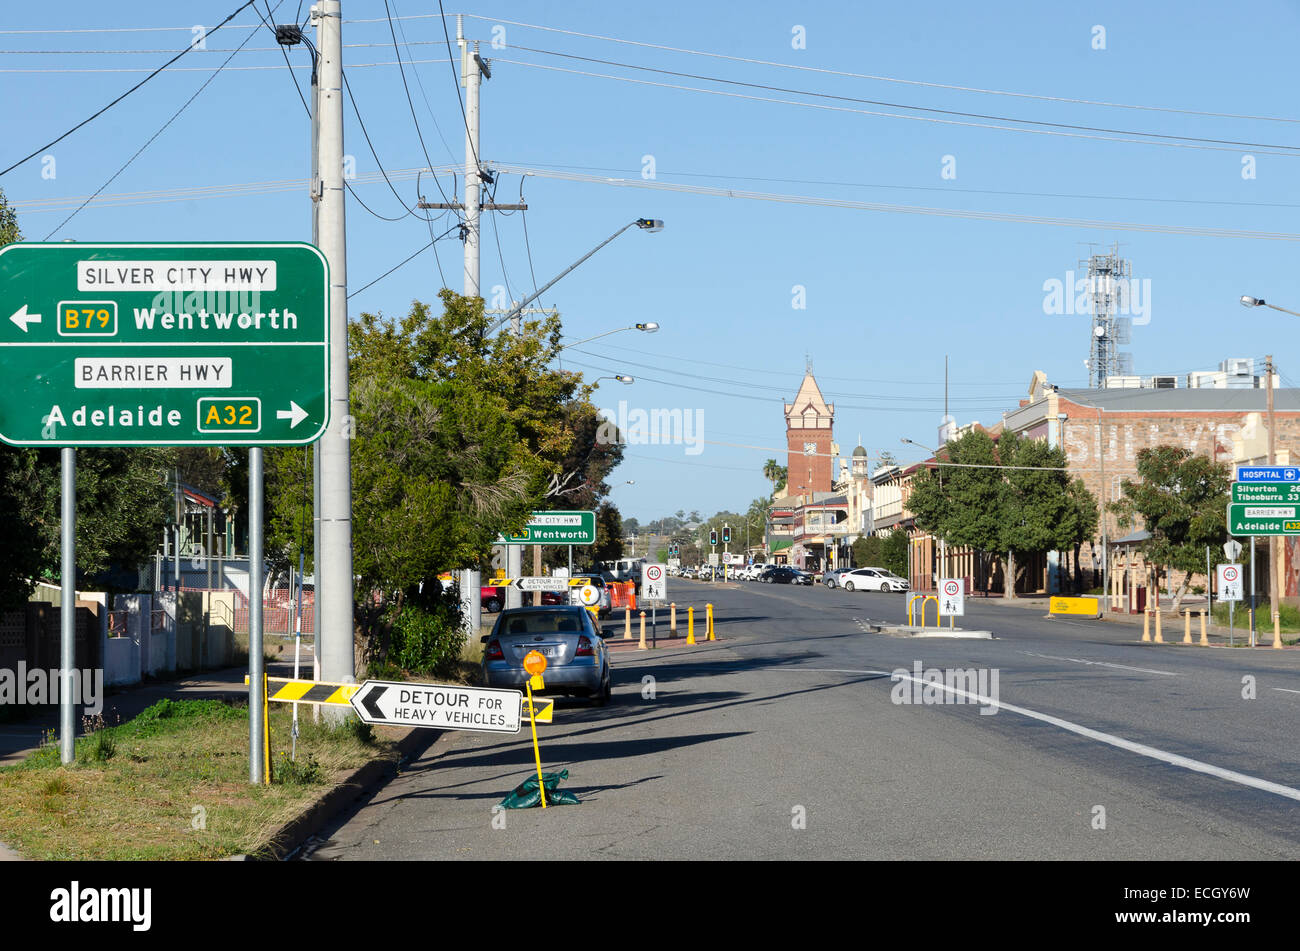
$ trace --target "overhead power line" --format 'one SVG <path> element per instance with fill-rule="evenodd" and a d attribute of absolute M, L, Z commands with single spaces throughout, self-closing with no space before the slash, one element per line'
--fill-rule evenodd
<path fill-rule="evenodd" d="M 892 108 L 904 109 L 928 114 L 952 116 L 1001 122 L 1010 122 L 1047 128 L 1187 142 L 1234 146 L 1238 148 L 1261 149 L 1300 149 L 1300 146 L 1282 144 L 1250 142 L 1193 136 L 1185 136 L 1136 130 L 1111 128 L 963 111 L 835 94 L 820 91 L 778 86 L 673 70 L 550 50 L 514 45 L 514 49 L 602 65 L 767 91 Z"/>
<path fill-rule="evenodd" d="M 912 115 L 877 111 L 830 104 L 750 95 L 736 92 L 652 81 L 503 58 L 495 58 L 494 62 L 642 85 L 751 101 L 870 116 L 1018 133 L 1129 144 L 1142 144 L 1160 147 L 1204 151 L 1240 152 L 1241 146 L 1216 145 L 1148 138 L 1128 138 L 1124 136 L 1042 128 L 1030 128 L 948 118 L 932 115 Z M 1254 154 L 1294 157 L 1300 156 L 1300 151 L 1277 151 L 1270 147 L 1251 147 Z M 1284 149 L 1300 149 L 1300 146 L 1280 146 Z"/>
<path fill-rule="evenodd" d="M 53 229 L 43 238 L 47 242 L 66 225 L 98 195 L 124 172 L 203 92 L 242 48 L 244 43 L 229 53 L 227 57 L 186 101 L 157 129 L 153 135 L 130 156 L 92 195 L 88 197 L 70 213 Z M 250 41 L 256 33 L 258 27 L 254 26 L 249 33 L 244 42 Z M 276 9 L 284 0 L 278 0 Z"/>
<path fill-rule="evenodd" d="M 464 14 L 467 18 L 549 32 L 669 52 L 714 58 L 729 61 L 827 75 L 920 87 L 1061 103 L 1239 120 L 1300 123 L 1300 118 L 1213 112 L 1171 107 L 1124 103 L 1045 95 L 909 79 L 873 74 L 868 74 L 757 59 L 707 51 L 676 47 L 604 35 L 588 33 L 473 14 Z"/>
<path fill-rule="evenodd" d="M 644 180 L 639 178 L 621 179 L 521 166 L 490 163 L 492 169 L 509 174 L 527 174 L 539 177 L 619 187 L 631 187 L 719 197 L 870 211 L 1054 226 L 1096 230 L 1141 232 L 1206 237 L 1238 238 L 1258 240 L 1300 241 L 1299 233 L 1240 230 L 1070 218 L 868 202 L 844 199 L 747 191 L 730 188 Z"/>
<path fill-rule="evenodd" d="M 146 77 L 103 107 L 57 137 L 1 171 L 1 177 L 40 154 L 94 120 L 125 99 L 171 65 L 190 52 L 193 47 L 186 47 L 165 63 L 152 71 Z M 253 5 L 254 0 L 248 0 L 206 34 L 210 36 L 219 30 L 245 9 Z"/>

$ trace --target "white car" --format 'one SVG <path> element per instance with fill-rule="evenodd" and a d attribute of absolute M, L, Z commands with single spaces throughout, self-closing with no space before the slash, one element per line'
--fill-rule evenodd
<path fill-rule="evenodd" d="M 908 581 L 883 568 L 863 567 L 839 573 L 839 587 L 847 591 L 861 590 L 876 591 L 906 591 L 910 588 Z"/>

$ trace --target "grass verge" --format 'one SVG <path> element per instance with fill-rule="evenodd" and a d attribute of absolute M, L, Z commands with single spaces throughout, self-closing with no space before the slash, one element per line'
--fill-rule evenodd
<path fill-rule="evenodd" d="M 1284 603 L 1280 607 L 1280 627 L 1283 634 L 1300 634 L 1300 609 Z M 1273 630 L 1270 604 L 1266 599 L 1256 607 L 1256 623 L 1258 634 L 1265 635 L 1271 640 Z M 1212 609 L 1212 617 L 1215 623 L 1226 627 L 1229 622 L 1229 604 L 1218 601 Z M 1249 629 L 1249 609 L 1239 602 L 1235 607 L 1234 624 L 1237 629 Z M 1289 640 L 1284 636 L 1283 643 L 1288 644 L 1296 643 L 1295 637 Z"/>
<path fill-rule="evenodd" d="M 347 774 L 373 759 L 397 759 L 395 747 L 353 718 L 338 728 L 314 724 L 309 708 L 301 708 L 296 762 L 289 759 L 291 708 L 272 703 L 270 715 L 273 780 L 270 786 L 249 784 L 247 708 L 213 700 L 162 700 L 123 725 L 97 729 L 76 741 L 76 762 L 62 766 L 57 747 L 49 743 L 18 764 L 0 769 L 0 838 L 27 858 L 46 860 L 183 860 L 216 859 L 235 854 L 262 855 L 270 849 L 278 830 Z"/>

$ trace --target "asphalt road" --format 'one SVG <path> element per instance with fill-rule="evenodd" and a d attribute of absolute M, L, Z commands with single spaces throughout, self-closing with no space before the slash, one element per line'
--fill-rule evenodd
<path fill-rule="evenodd" d="M 745 583 L 727 589 L 673 579 L 669 587 L 679 606 L 715 604 L 718 642 L 615 653 L 615 702 L 603 709 L 561 700 L 553 724 L 539 727 L 544 769 L 565 769 L 582 805 L 494 813 L 493 806 L 535 769 L 529 734 L 445 733 L 403 772 L 325 830 L 308 857 L 315 859 L 818 859 L 1179 859 L 1291 858 L 1300 852 L 1300 651 L 1208 649 L 1136 643 L 1133 628 L 1085 620 L 1046 619 L 1037 611 L 968 599 L 965 626 L 991 629 L 994 640 L 913 639 L 864 632 L 868 621 L 901 621 L 903 596 Z M 921 670 L 972 669 L 984 679 L 955 684 L 968 695 L 912 683 L 919 662 Z M 970 702 L 895 702 L 904 698 Z"/>

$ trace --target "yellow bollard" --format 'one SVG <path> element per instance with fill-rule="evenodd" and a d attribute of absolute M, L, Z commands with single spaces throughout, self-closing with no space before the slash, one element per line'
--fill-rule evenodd
<path fill-rule="evenodd" d="M 1155 624 L 1154 643 L 1164 643 L 1162 635 L 1162 620 L 1161 613 L 1158 607 L 1155 610 Z"/>
<path fill-rule="evenodd" d="M 688 626 L 687 645 L 695 645 L 694 627 L 693 606 L 689 606 L 688 609 Z"/>
<path fill-rule="evenodd" d="M 706 640 L 711 641 L 716 640 L 714 630 L 713 606 L 709 602 L 706 606 L 706 622 L 707 636 Z"/>
<path fill-rule="evenodd" d="M 1150 620 L 1151 612 L 1148 607 L 1144 612 L 1143 633 L 1141 638 L 1142 642 L 1151 642 L 1150 629 Z"/>
<path fill-rule="evenodd" d="M 1200 616 L 1200 646 L 1209 646 L 1209 643 L 1207 635 L 1207 611 L 1202 610 Z"/>
<path fill-rule="evenodd" d="M 669 634 L 670 638 L 677 638 L 677 619 L 675 601 L 670 604 L 670 625 Z"/>
<path fill-rule="evenodd" d="M 1184 615 L 1185 621 L 1185 631 L 1182 643 L 1185 645 L 1192 645 L 1190 619 L 1191 615 L 1190 610 L 1186 610 Z"/>
<path fill-rule="evenodd" d="M 646 616 L 644 611 L 639 611 L 640 623 L 640 640 L 638 649 L 643 650 L 647 649 L 646 638 Z"/>
<path fill-rule="evenodd" d="M 625 619 L 624 640 L 632 640 L 631 627 L 631 610 L 629 606 L 625 606 Z"/>
<path fill-rule="evenodd" d="M 1282 646 L 1280 626 L 1280 611 L 1275 611 L 1273 615 L 1274 629 L 1274 637 L 1272 647 L 1279 650 Z"/>

